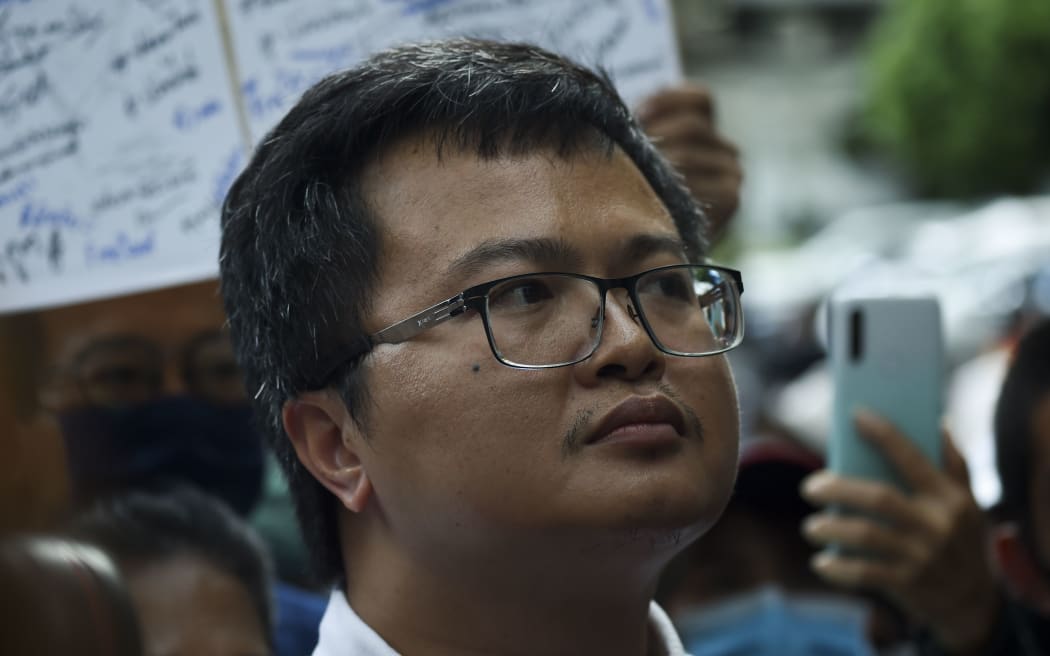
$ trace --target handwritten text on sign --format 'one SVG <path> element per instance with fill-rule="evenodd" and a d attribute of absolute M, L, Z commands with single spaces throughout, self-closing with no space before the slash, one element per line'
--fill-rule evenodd
<path fill-rule="evenodd" d="M 0 203 L 0 312 L 133 291 L 215 274 L 218 238 L 217 206 L 233 176 L 228 171 L 242 167 L 244 151 L 213 5 L 210 0 L 26 0 L 0 3 Z"/>
<path fill-rule="evenodd" d="M 629 102 L 636 102 L 661 87 L 676 82 L 681 76 L 673 27 L 665 0 L 322 0 L 225 0 L 241 79 L 241 90 L 254 140 L 260 139 L 284 114 L 308 87 L 329 73 L 355 64 L 374 52 L 400 43 L 452 36 L 468 36 L 531 41 L 573 57 L 586 64 L 604 66 L 611 73 L 619 89 Z"/>
<path fill-rule="evenodd" d="M 252 138 L 258 141 L 310 85 L 327 74 L 358 63 L 374 51 L 400 43 L 458 35 L 532 41 L 609 71 L 629 103 L 679 79 L 680 74 L 667 0 L 145 0 L 0 0 L 0 313 L 190 282 L 215 274 L 218 245 L 218 206 L 246 160 L 236 110 L 240 103 Z M 230 79 L 216 7 L 224 6 L 240 79 Z"/>

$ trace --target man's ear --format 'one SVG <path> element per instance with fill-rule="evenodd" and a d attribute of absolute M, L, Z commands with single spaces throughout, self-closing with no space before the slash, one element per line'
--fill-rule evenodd
<path fill-rule="evenodd" d="M 284 404 L 282 411 L 283 425 L 303 466 L 324 486 L 338 498 L 348 510 L 359 513 L 366 507 L 372 492 L 372 485 L 358 453 L 359 445 L 363 444 L 364 437 L 342 400 L 329 389 L 304 393 Z"/>
<path fill-rule="evenodd" d="M 1019 528 L 1015 523 L 1009 522 L 995 526 L 993 530 L 993 547 L 996 560 L 1010 590 L 1022 603 L 1043 613 L 1050 615 L 1050 582 L 1044 580 L 1044 575 L 1021 536 Z"/>

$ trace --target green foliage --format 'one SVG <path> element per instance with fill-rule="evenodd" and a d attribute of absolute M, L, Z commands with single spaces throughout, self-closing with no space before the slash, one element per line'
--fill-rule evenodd
<path fill-rule="evenodd" d="M 905 166 L 922 194 L 958 197 L 1033 191 L 1050 167 L 1050 0 L 896 0 L 887 9 L 874 34 L 870 56 L 870 88 L 863 118 L 864 128 L 871 141 Z"/>

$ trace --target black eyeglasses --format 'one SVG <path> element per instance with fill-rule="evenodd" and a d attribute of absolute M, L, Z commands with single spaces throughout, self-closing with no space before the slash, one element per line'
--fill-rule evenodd
<path fill-rule="evenodd" d="M 73 358 L 67 371 L 79 387 L 83 398 L 92 405 L 117 406 L 148 401 L 161 395 L 166 364 L 171 358 L 176 362 L 187 392 L 199 397 L 221 403 L 243 400 L 243 385 L 228 336 L 220 331 L 207 331 L 194 336 L 173 353 L 167 353 L 158 342 L 135 335 L 117 335 L 95 340 L 79 351 Z"/>
<path fill-rule="evenodd" d="M 658 350 L 673 356 L 698 357 L 723 353 L 738 345 L 743 337 L 743 314 L 739 300 L 744 288 L 740 271 L 712 265 L 686 264 L 654 268 L 629 277 L 608 279 L 572 273 L 546 272 L 511 276 L 477 285 L 373 334 L 362 345 L 326 373 L 326 381 L 346 362 L 359 358 L 379 344 L 403 343 L 431 327 L 474 309 L 482 318 L 492 353 L 501 364 L 521 369 L 542 369 L 568 366 L 585 360 L 598 349 L 604 324 L 606 291 L 623 287 L 628 292 L 630 316 L 642 325 Z"/>

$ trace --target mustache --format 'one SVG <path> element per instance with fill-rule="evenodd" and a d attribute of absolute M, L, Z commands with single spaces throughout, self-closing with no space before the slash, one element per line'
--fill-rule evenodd
<path fill-rule="evenodd" d="M 597 413 L 595 409 L 587 409 L 578 412 L 572 423 L 563 438 L 561 451 L 563 458 L 568 458 L 580 452 L 584 446 L 585 431 Z M 665 383 L 660 383 L 655 388 L 676 403 L 683 412 L 689 428 L 701 441 L 704 437 L 703 424 L 694 409 L 682 399 L 672 387 Z"/>

